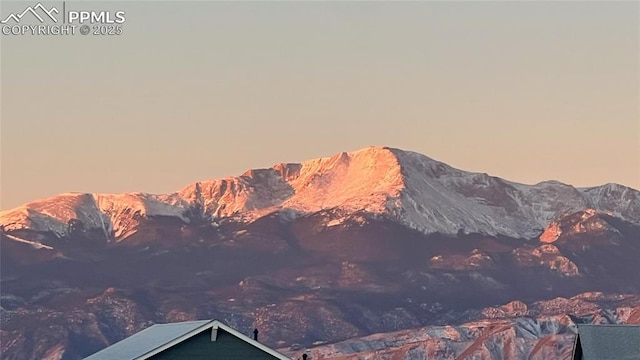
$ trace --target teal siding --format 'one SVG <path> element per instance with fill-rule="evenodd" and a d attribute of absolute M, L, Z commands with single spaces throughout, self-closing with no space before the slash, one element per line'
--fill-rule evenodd
<path fill-rule="evenodd" d="M 211 342 L 211 336 L 212 330 L 209 329 L 199 334 L 192 337 L 150 358 L 152 360 L 276 360 L 277 358 L 226 332 L 221 329 L 218 329 L 216 342 Z"/>

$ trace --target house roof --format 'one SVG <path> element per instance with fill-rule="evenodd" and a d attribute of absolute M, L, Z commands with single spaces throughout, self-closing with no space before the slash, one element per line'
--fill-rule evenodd
<path fill-rule="evenodd" d="M 640 359 L 640 325 L 606 325 L 580 324 L 578 327 L 578 334 L 574 346 L 574 355 L 576 351 L 576 346 L 580 346 L 582 350 L 582 360 L 636 360 Z"/>
<path fill-rule="evenodd" d="M 124 360 L 144 360 L 207 330 L 213 330 L 212 339 L 215 339 L 216 330 L 220 329 L 281 360 L 291 360 L 291 359 L 226 325 L 217 320 L 202 320 L 164 324 L 157 324 L 147 328 L 104 349 L 84 359 L 85 360 L 111 360 L 115 359 Z"/>

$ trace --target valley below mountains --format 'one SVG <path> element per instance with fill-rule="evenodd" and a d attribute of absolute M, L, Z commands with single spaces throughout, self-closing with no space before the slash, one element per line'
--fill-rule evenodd
<path fill-rule="evenodd" d="M 528 186 L 484 174 L 463 171 L 417 153 L 385 147 L 373 147 L 296 164 L 278 164 L 270 168 L 250 170 L 240 176 L 196 182 L 171 194 L 101 194 L 67 193 L 0 212 L 1 358 L 9 360 L 78 360 L 156 323 L 215 318 L 247 334 L 258 327 L 261 341 L 296 359 L 306 352 L 312 359 L 569 359 L 577 323 L 640 323 L 640 191 L 614 183 L 582 189 L 552 180 Z"/>

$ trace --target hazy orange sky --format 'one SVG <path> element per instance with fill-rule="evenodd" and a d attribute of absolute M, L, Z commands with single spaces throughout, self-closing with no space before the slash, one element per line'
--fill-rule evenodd
<path fill-rule="evenodd" d="M 472 2 L 119 2 L 91 2 L 93 8 L 118 8 L 127 12 L 122 36 L 1 36 L 1 158 L 0 209 L 7 209 L 35 199 L 70 191 L 93 192 L 172 192 L 197 180 L 240 174 L 247 169 L 326 156 L 371 145 L 385 145 L 419 152 L 459 168 L 482 172 L 527 184 L 552 179 L 583 187 L 615 181 L 640 190 L 640 38 L 640 2 L 618 2 Z M 2 2 L 1 15 L 25 6 Z"/>

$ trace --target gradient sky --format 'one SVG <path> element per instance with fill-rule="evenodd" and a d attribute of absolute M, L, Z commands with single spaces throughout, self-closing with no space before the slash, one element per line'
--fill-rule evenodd
<path fill-rule="evenodd" d="M 105 37 L 85 36 L 31 37 L 1 36 L 1 158 L 0 209 L 8 209 L 28 201 L 65 192 L 173 192 L 194 181 L 239 174 L 250 168 L 267 167 L 279 162 L 295 162 L 381 144 L 416 151 L 462 169 L 482 172 L 527 184 L 552 179 L 583 187 L 615 181 L 640 190 L 640 33 L 640 2 L 248 2 L 91 2 L 91 7 L 126 10 L 127 18 L 122 36 Z M 1 15 L 17 6 L 3 1 Z"/>

